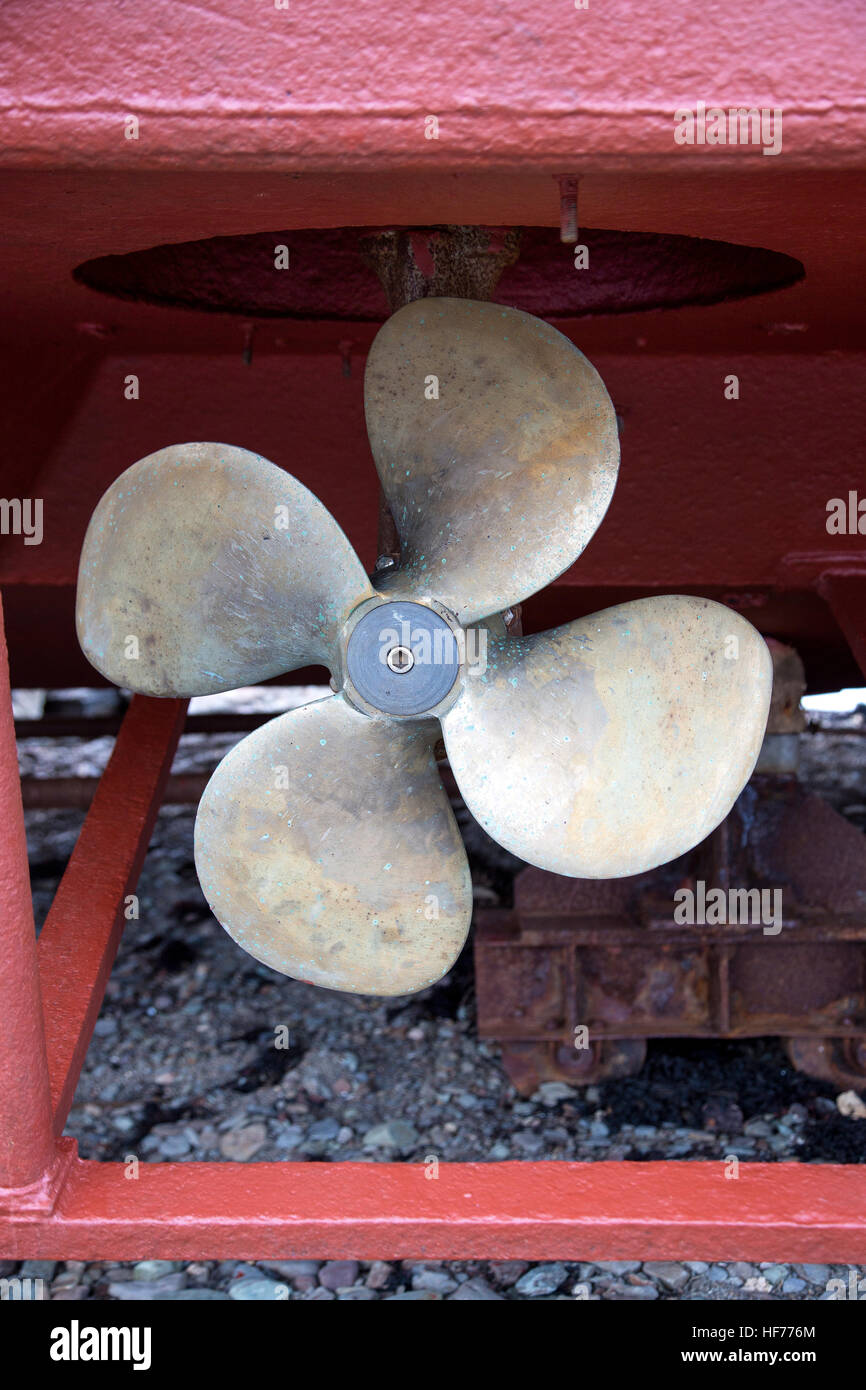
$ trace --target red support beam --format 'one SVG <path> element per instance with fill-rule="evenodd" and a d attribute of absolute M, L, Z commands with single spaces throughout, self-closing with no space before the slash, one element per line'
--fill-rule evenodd
<path fill-rule="evenodd" d="M 53 1160 L 51 1110 L 42 1007 L 36 963 L 36 942 L 13 718 L 6 644 L 0 605 L 0 1039 L 0 1190 L 28 1188 L 48 1172 Z"/>
<path fill-rule="evenodd" d="M 74 1161 L 52 1217 L 0 1224 L 0 1250 L 15 1258 L 285 1258 L 289 1257 L 562 1259 L 679 1258 L 866 1262 L 866 1168 L 796 1164 L 740 1164 L 737 1178 L 731 1176 L 732 1162 L 529 1162 L 442 1164 L 437 1171 L 428 1164 L 188 1163 L 116 1164 Z"/>
<path fill-rule="evenodd" d="M 185 718 L 188 702 L 135 696 L 125 717 L 115 745 L 39 939 L 38 956 L 46 1030 L 55 1134 L 62 1133 L 119 943 L 124 920 L 124 899 L 134 891 Z"/>
<path fill-rule="evenodd" d="M 865 679 L 866 675 L 866 560 L 861 572 L 853 571 L 823 574 L 819 584 L 819 591 L 826 600 L 847 641 Z"/>

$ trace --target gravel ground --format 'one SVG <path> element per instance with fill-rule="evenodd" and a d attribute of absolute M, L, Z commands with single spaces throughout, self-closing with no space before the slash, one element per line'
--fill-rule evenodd
<path fill-rule="evenodd" d="M 418 996 L 380 1001 L 324 991 L 286 979 L 239 951 L 208 911 L 192 863 L 193 808 L 166 808 L 160 815 L 139 885 L 140 917 L 128 923 L 67 1126 L 85 1158 L 121 1160 L 134 1153 L 144 1162 L 204 1160 L 387 1161 L 541 1159 L 725 1159 L 860 1162 L 866 1158 L 866 1123 L 840 1114 L 834 1088 L 794 1072 L 777 1041 L 654 1043 L 640 1076 L 581 1089 L 548 1082 L 530 1099 L 519 1098 L 499 1065 L 497 1045 L 477 1039 L 470 955 L 466 952 L 447 978 Z M 848 1266 L 678 1263 L 365 1262 L 347 1261 L 90 1263 L 0 1262 L 0 1275 L 41 1278 L 51 1298 L 531 1299 L 535 1298 L 808 1300 L 832 1297 L 831 1279 L 849 1280 Z M 823 720 L 852 730 L 804 735 L 803 779 L 861 827 L 866 826 L 866 742 L 861 715 Z M 36 919 L 41 923 L 82 822 L 81 813 L 40 811 L 27 814 Z M 22 771 L 33 776 L 98 774 L 107 759 L 112 740 L 28 740 L 21 745 Z M 507 903 L 516 861 L 493 845 L 458 805 L 479 901 Z M 208 770 L 237 736 L 193 736 L 183 739 L 174 771 Z M 241 708 L 285 708 L 286 692 L 271 688 L 237 696 Z"/>

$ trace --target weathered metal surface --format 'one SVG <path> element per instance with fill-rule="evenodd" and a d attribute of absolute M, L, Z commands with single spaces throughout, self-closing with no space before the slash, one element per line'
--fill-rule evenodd
<path fill-rule="evenodd" d="M 93 665 L 115 683 L 150 696 L 189 696 L 232 690 L 314 662 L 333 665 L 342 624 L 353 607 L 374 594 L 353 549 L 330 514 L 304 486 L 268 461 L 241 448 L 215 443 L 192 443 L 165 448 L 138 461 L 112 484 L 96 508 L 85 538 L 79 569 L 77 628 L 82 648 Z"/>
<path fill-rule="evenodd" d="M 616 484 L 619 451 L 615 412 L 599 375 L 572 343 L 547 324 L 522 312 L 480 302 L 446 298 L 417 300 L 401 309 L 380 329 L 369 354 L 365 379 L 365 406 L 370 444 L 402 545 L 401 565 L 383 576 L 379 588 L 402 598 L 439 599 L 465 623 L 500 611 L 530 596 L 568 568 L 583 550 L 603 518 Z"/>
<path fill-rule="evenodd" d="M 573 1045 L 542 1041 L 506 1041 L 501 1043 L 501 1061 L 516 1090 L 523 1095 L 532 1095 L 545 1081 L 559 1081 L 578 1086 L 590 1085 L 602 1080 L 611 1080 L 638 1073 L 645 1062 L 647 1045 L 643 1038 L 599 1039 L 584 1049 L 577 1050 Z"/>
<path fill-rule="evenodd" d="M 799 1037 L 790 1037 L 786 1043 L 786 1049 L 791 1062 L 797 1070 L 819 1079 L 828 1081 L 839 1087 L 861 1091 L 866 1087 L 866 1036 L 840 1038 L 815 1036 Z"/>
<path fill-rule="evenodd" d="M 772 682 L 772 665 L 765 642 L 751 625 L 724 606 L 686 596 L 666 596 L 621 605 L 539 636 L 490 643 L 487 672 L 476 681 L 466 681 L 455 705 L 441 718 L 450 764 L 469 808 L 492 838 L 531 863 L 554 872 L 593 878 L 635 874 L 674 858 L 706 836 L 726 815 L 752 771 L 764 734 Z"/>
<path fill-rule="evenodd" d="M 474 226 L 445 226 L 440 228 L 387 229 L 361 237 L 359 250 L 364 261 L 375 270 L 382 284 L 392 313 L 410 302 L 425 297 L 455 297 L 470 300 L 489 300 L 505 267 L 517 260 L 521 239 L 520 229 L 486 228 Z"/>
<path fill-rule="evenodd" d="M 628 878 L 592 882 L 527 869 L 516 879 L 514 912 L 482 911 L 476 943 L 476 982 L 480 1033 L 503 1041 L 503 1059 L 516 1084 L 530 1086 L 533 1075 L 576 1081 L 580 1066 L 595 1068 L 588 1081 L 608 1072 L 593 1050 L 614 1040 L 670 1036 L 735 1037 L 773 1035 L 790 1038 L 793 1064 L 849 1086 L 866 1081 L 866 845 L 861 832 L 794 780 L 756 776 L 745 790 L 727 821 L 695 850 L 658 870 Z M 780 891 L 778 920 L 679 923 L 674 919 L 675 892 L 686 887 L 699 894 L 699 883 L 734 891 L 769 884 Z M 578 1027 L 587 1028 L 588 1050 L 571 1057 Z"/>
<path fill-rule="evenodd" d="M 795 648 L 771 638 L 767 643 L 773 662 L 773 684 L 770 708 L 767 724 L 767 734 L 777 736 L 785 736 L 802 732 L 806 726 L 806 718 L 800 703 L 807 687 L 803 662 Z"/>
<path fill-rule="evenodd" d="M 365 716 L 339 695 L 285 714 L 243 740 L 220 764 L 203 796 L 196 821 L 195 858 L 201 885 L 216 916 L 242 948 L 274 969 L 327 988 L 377 995 L 404 994 L 433 983 L 451 967 L 466 937 L 472 912 L 471 880 L 461 837 L 436 769 L 432 748 L 438 728 L 433 721 L 393 722 Z"/>

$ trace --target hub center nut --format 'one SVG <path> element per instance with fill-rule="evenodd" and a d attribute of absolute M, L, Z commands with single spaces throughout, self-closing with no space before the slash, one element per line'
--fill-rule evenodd
<path fill-rule="evenodd" d="M 398 646 L 393 648 L 387 653 L 386 662 L 391 671 L 397 674 L 406 674 L 414 666 L 415 658 L 411 649 L 404 646 Z"/>
<path fill-rule="evenodd" d="M 348 675 L 357 692 L 367 704 L 386 714 L 421 715 L 439 705 L 454 686 L 460 667 L 460 649 L 457 636 L 448 622 L 430 607 L 413 602 L 383 602 L 362 615 L 349 636 L 346 653 Z"/>

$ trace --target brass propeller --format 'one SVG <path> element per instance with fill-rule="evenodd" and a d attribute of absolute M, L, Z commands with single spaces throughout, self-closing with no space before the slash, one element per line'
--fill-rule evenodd
<path fill-rule="evenodd" d="M 552 872 L 586 878 L 616 877 L 638 873 L 674 859 L 704 838 L 725 817 L 755 765 L 767 720 L 773 667 L 768 647 L 752 625 L 726 607 L 702 598 L 658 595 L 619 605 L 543 634 L 489 641 L 486 672 L 478 679 L 467 679 L 455 704 L 441 718 L 450 765 L 468 807 L 489 835 L 518 856 Z"/>
<path fill-rule="evenodd" d="M 342 628 L 350 612 L 374 592 L 350 543 L 326 508 L 298 481 L 265 459 L 241 448 L 213 443 L 190 443 L 163 449 L 135 463 L 108 488 L 90 520 L 80 559 L 77 598 L 77 628 L 80 645 L 91 663 L 114 683 L 148 695 L 181 697 L 233 690 L 308 664 L 334 665 Z"/>
<path fill-rule="evenodd" d="M 765 728 L 773 672 L 765 642 L 748 623 L 723 606 L 687 596 L 638 600 L 538 636 L 510 639 L 496 614 L 548 583 L 580 554 L 603 517 L 615 483 L 618 456 L 615 414 L 599 376 L 567 339 L 527 313 L 469 301 L 425 299 L 398 311 L 376 336 L 367 367 L 366 402 L 371 445 L 402 541 L 401 565 L 370 582 L 337 522 L 300 483 L 256 454 L 220 444 L 185 444 L 150 455 L 116 479 L 93 514 L 81 557 L 77 614 L 79 640 L 92 663 L 116 683 L 149 695 L 178 696 L 229 690 L 316 662 L 330 667 L 338 694 L 278 717 L 240 742 L 218 766 L 201 800 L 195 831 L 195 865 L 214 914 L 249 953 L 277 970 L 326 987 L 376 995 L 410 993 L 440 978 L 456 960 L 469 927 L 472 898 L 466 854 L 432 757 L 440 720 L 455 777 L 468 806 L 493 837 L 529 861 L 563 874 L 596 878 L 637 873 L 678 855 L 722 821 L 751 773 Z"/>
<path fill-rule="evenodd" d="M 503 610 L 536 592 L 572 565 L 600 525 L 615 488 L 619 457 L 616 417 L 607 392 L 595 369 L 567 338 L 533 315 L 493 304 L 450 298 L 418 300 L 399 310 L 382 326 L 370 350 L 365 377 L 365 406 L 369 438 L 376 465 L 401 540 L 401 566 L 380 581 L 382 591 L 445 604 L 464 624 Z"/>
<path fill-rule="evenodd" d="M 240 742 L 221 762 L 205 790 L 196 819 L 195 854 L 198 876 L 211 907 L 238 944 L 276 970 L 331 989 L 383 995 L 409 993 L 437 980 L 451 967 L 466 938 L 472 906 L 471 880 L 462 840 L 432 756 L 438 729 L 434 721 L 393 722 L 366 717 L 338 694 L 279 716 Z"/>

